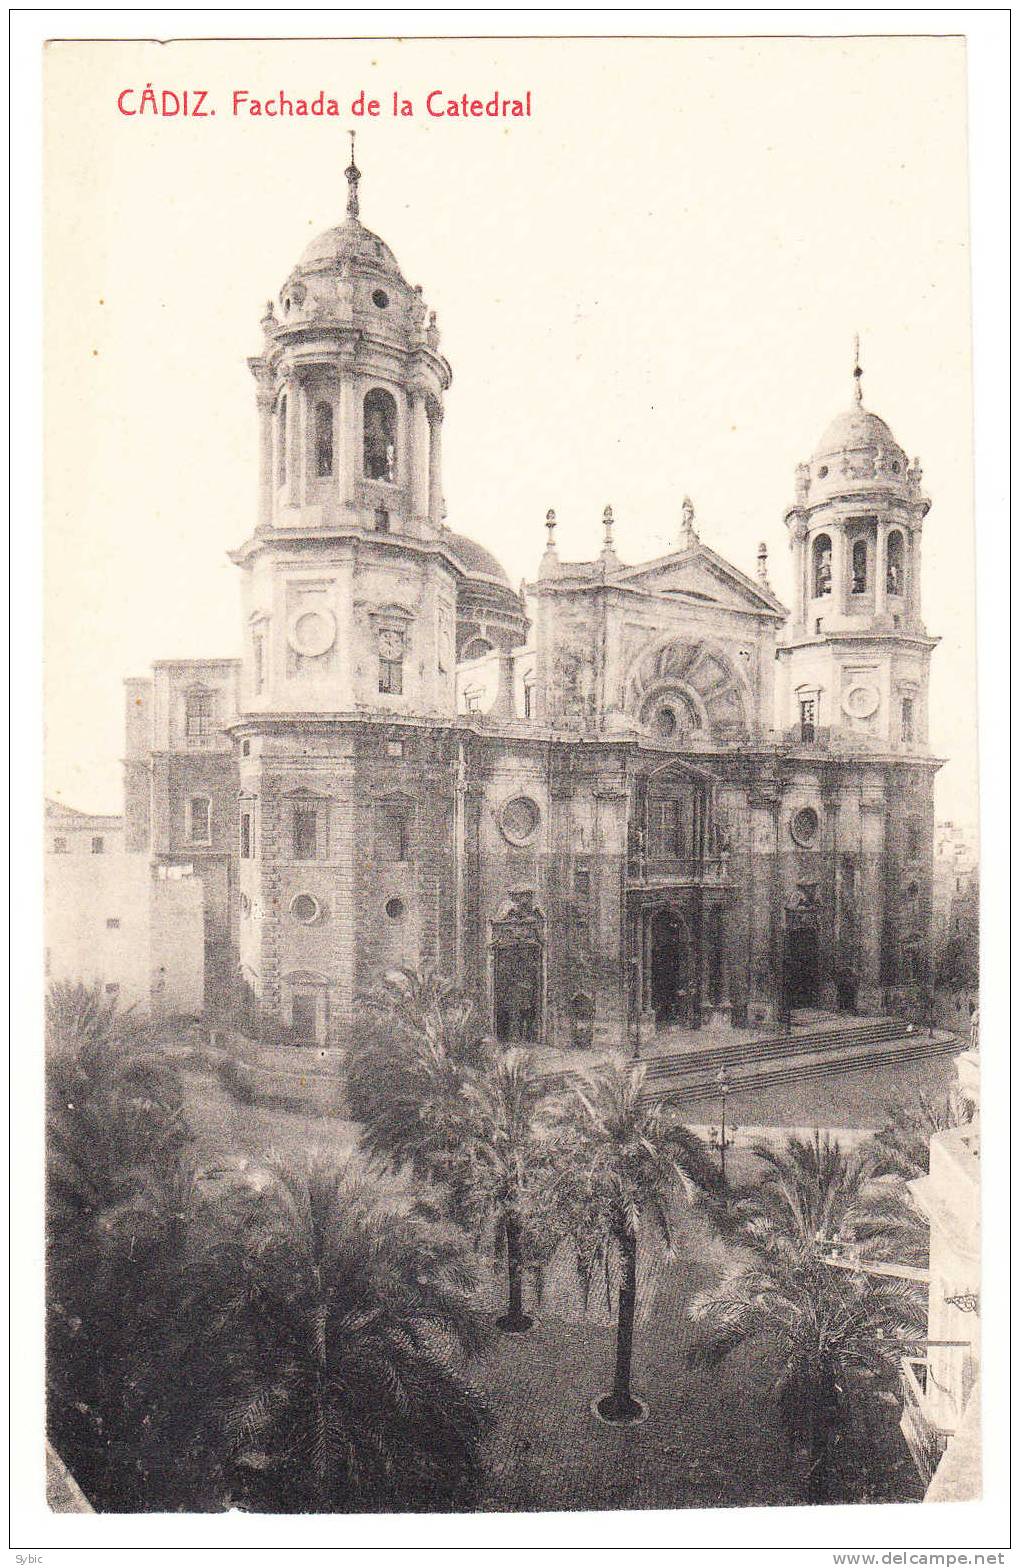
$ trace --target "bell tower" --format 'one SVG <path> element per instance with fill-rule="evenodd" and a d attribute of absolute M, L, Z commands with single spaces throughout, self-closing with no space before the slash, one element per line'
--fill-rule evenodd
<path fill-rule="evenodd" d="M 794 603 L 785 643 L 778 650 L 782 675 L 781 728 L 789 741 L 899 754 L 927 754 L 928 661 L 936 640 L 928 636 L 922 617 L 920 585 L 922 526 L 931 504 L 921 491 L 922 474 L 916 458 L 911 464 L 883 420 L 863 407 L 860 358 L 855 344 L 852 407 L 829 423 L 810 460 L 796 469 L 796 500 L 785 515 L 794 565 Z"/>
<path fill-rule="evenodd" d="M 456 709 L 452 655 L 458 571 L 444 545 L 441 439 L 444 396 L 452 381 L 451 367 L 439 351 L 439 330 L 419 288 L 407 283 L 389 246 L 362 223 L 352 132 L 345 221 L 311 241 L 262 317 L 263 351 L 248 361 L 257 392 L 259 469 L 257 519 L 252 536 L 231 558 L 242 568 L 245 633 L 241 708 L 248 713 L 301 712 L 338 714 L 356 711 L 453 715 Z"/>

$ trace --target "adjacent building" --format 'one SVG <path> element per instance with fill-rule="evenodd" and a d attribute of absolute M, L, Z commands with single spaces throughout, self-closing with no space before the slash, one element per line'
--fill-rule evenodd
<path fill-rule="evenodd" d="M 263 316 L 261 350 L 250 360 L 258 422 L 258 502 L 250 535 L 232 554 L 242 583 L 240 658 L 158 663 L 149 679 L 127 682 L 125 842 L 165 867 L 190 865 L 204 886 L 207 1000 L 234 985 L 304 1039 L 323 1041 L 347 1027 L 361 994 L 390 966 L 432 964 L 474 994 L 489 1028 L 502 1039 L 619 1046 L 670 1024 L 771 1025 L 791 1006 L 878 1012 L 930 976 L 934 775 L 927 721 L 930 652 L 920 593 L 925 498 L 920 469 L 862 400 L 858 366 L 850 407 L 830 423 L 797 474 L 786 521 L 795 566 L 791 613 L 770 588 L 764 546 L 748 575 L 700 539 L 692 505 L 683 503 L 675 548 L 651 562 L 628 562 L 625 529 L 607 506 L 590 560 L 561 560 L 551 511 L 534 579 L 518 592 L 492 552 L 447 524 L 442 475 L 443 405 L 452 380 L 435 317 L 386 244 L 359 221 L 359 172 L 351 159 L 346 220 L 310 243 Z"/>

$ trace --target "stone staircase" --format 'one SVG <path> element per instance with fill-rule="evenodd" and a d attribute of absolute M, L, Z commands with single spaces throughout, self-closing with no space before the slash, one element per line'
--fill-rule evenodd
<path fill-rule="evenodd" d="M 731 1092 L 836 1076 L 853 1069 L 886 1066 L 960 1052 L 964 1044 L 957 1036 L 946 1031 L 910 1030 L 901 1018 L 870 1018 L 863 1021 L 693 1050 L 687 1050 L 646 1058 L 645 1098 L 666 1103 L 687 1102 L 719 1097 L 718 1073 L 724 1069 Z"/>

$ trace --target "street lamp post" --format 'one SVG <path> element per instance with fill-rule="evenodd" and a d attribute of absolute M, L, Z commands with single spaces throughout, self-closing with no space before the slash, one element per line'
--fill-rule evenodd
<path fill-rule="evenodd" d="M 721 1177 L 723 1188 L 726 1188 L 726 1101 L 730 1086 L 726 1078 L 725 1069 L 720 1068 L 717 1078 L 717 1083 L 721 1099 L 721 1122 L 720 1137 Z"/>

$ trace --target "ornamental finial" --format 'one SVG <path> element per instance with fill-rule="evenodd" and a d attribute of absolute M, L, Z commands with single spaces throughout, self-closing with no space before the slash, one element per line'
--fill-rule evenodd
<path fill-rule="evenodd" d="M 546 514 L 545 525 L 547 532 L 547 549 L 552 550 L 555 548 L 555 542 L 556 514 L 553 509 L 549 509 Z"/>
<path fill-rule="evenodd" d="M 769 587 L 768 572 L 768 551 L 766 541 L 761 541 L 758 547 L 757 556 L 757 573 L 758 579 L 764 586 Z"/>
<path fill-rule="evenodd" d="M 862 389 L 861 382 L 863 371 L 860 362 L 860 338 L 858 333 L 854 335 L 854 366 L 853 370 L 854 384 L 854 394 L 855 402 L 860 406 L 862 402 Z"/>
<path fill-rule="evenodd" d="M 348 183 L 347 214 L 350 219 L 357 220 L 359 216 L 358 183 L 360 181 L 361 175 L 355 163 L 355 130 L 349 130 L 348 134 L 351 139 L 351 161 L 345 172 Z"/>
<path fill-rule="evenodd" d="M 697 543 L 698 537 L 695 527 L 695 510 L 690 497 L 685 496 L 682 503 L 681 518 L 683 534 L 683 548 L 690 549 Z"/>
<path fill-rule="evenodd" d="M 604 508 L 602 519 L 604 530 L 604 537 L 603 554 L 612 554 L 614 549 L 613 542 L 613 529 L 614 519 L 612 506 L 608 505 Z"/>

